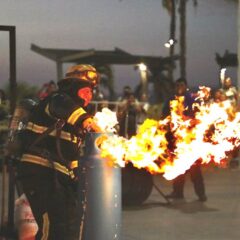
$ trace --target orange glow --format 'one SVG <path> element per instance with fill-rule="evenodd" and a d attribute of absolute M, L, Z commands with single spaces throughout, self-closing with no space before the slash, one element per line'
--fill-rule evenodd
<path fill-rule="evenodd" d="M 179 97 L 171 102 L 170 106 L 171 110 L 170 115 L 165 119 L 158 121 L 148 119 L 141 125 L 137 134 L 130 139 L 126 139 L 117 135 L 109 136 L 101 142 L 100 146 L 101 152 L 101 156 L 108 159 L 121 166 L 124 167 L 127 162 L 131 162 L 136 168 L 145 168 L 152 173 L 162 173 L 165 178 L 169 180 L 173 179 L 187 170 L 198 160 L 203 164 L 214 162 L 220 166 L 226 166 L 225 162 L 230 152 L 239 147 L 240 143 L 240 112 L 234 112 L 229 101 L 226 100 L 220 103 L 210 102 L 205 102 L 211 89 L 203 87 L 202 86 L 196 96 L 199 102 L 194 104 L 195 114 L 195 118 L 190 118 L 183 115 L 184 110 L 183 97 Z M 167 136 L 170 132 L 173 140 L 173 147 L 169 147 L 169 141 Z"/>

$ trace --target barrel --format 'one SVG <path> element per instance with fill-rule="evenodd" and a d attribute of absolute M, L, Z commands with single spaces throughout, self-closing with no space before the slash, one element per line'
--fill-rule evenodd
<path fill-rule="evenodd" d="M 123 206 L 128 206 L 141 205 L 150 195 L 152 191 L 153 185 L 153 176 L 147 171 L 148 170 L 135 168 L 130 162 L 129 164 L 127 164 L 125 168 L 122 168 L 122 202 Z"/>
<path fill-rule="evenodd" d="M 121 200 L 121 171 L 120 167 L 110 165 L 108 161 L 100 157 L 100 152 L 95 143 L 96 139 L 101 135 L 96 133 L 90 133 L 86 135 L 85 147 L 85 153 L 83 158 L 86 166 L 86 214 L 84 233 L 84 240 L 101 240 L 112 239 L 117 240 L 121 239 L 120 233 L 121 227 L 121 213 L 122 209 Z"/>

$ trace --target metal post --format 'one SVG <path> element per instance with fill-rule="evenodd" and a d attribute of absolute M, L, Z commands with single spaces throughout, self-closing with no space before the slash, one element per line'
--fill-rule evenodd
<path fill-rule="evenodd" d="M 110 165 L 107 160 L 100 158 L 100 151 L 95 143 L 96 139 L 102 134 L 90 133 L 86 135 L 86 149 L 84 159 L 86 166 L 86 218 L 84 234 L 84 240 L 105 240 L 107 239 L 118 240 L 122 237 L 120 235 L 121 225 L 121 171 L 120 167 L 115 167 Z"/>
<path fill-rule="evenodd" d="M 63 78 L 63 74 L 62 63 L 61 61 L 57 61 L 56 63 L 57 69 L 57 81 L 61 80 Z"/>
<path fill-rule="evenodd" d="M 237 55 L 238 61 L 237 74 L 238 72 L 237 77 L 237 82 L 238 92 L 240 89 L 240 0 L 238 2 L 238 53 Z M 238 103 L 239 105 L 240 103 L 240 102 Z M 240 101 L 239 99 L 238 101 Z"/>
<path fill-rule="evenodd" d="M 15 26 L 11 27 L 9 32 L 10 46 L 9 50 L 10 56 L 10 87 L 11 93 L 10 98 L 10 110 L 11 114 L 13 114 L 16 104 L 16 89 L 17 85 L 16 80 L 16 37 Z"/>
<path fill-rule="evenodd" d="M 10 89 L 10 111 L 11 115 L 13 114 L 16 104 L 17 95 L 16 68 L 16 33 L 15 26 L 4 26 L 0 25 L 0 31 L 8 31 L 9 33 L 9 55 L 10 67 L 9 71 Z M 9 178 L 8 187 L 8 214 L 7 229 L 5 230 L 9 236 L 10 235 L 13 234 L 14 228 L 14 213 L 15 191 L 15 174 L 12 162 L 12 160 L 6 159 L 5 159 L 3 164 L 7 164 L 7 168 L 6 166 L 4 166 L 3 171 L 4 171 L 3 176 L 4 177 L 3 181 L 5 182 L 6 174 L 8 168 L 8 180 Z M 5 209 L 2 209 L 3 213 L 3 217 L 5 213 Z M 5 194 L 5 192 L 2 193 Z M 2 221 L 1 224 L 3 224 Z"/>
<path fill-rule="evenodd" d="M 11 94 L 10 109 L 11 115 L 12 115 L 16 106 L 16 42 L 15 31 L 15 27 L 13 27 L 10 31 L 10 82 Z M 9 168 L 8 170 L 9 172 L 9 182 L 8 211 L 8 228 L 12 230 L 14 229 L 14 214 L 15 194 L 15 171 L 13 165 L 13 160 L 11 159 L 7 159 Z"/>
<path fill-rule="evenodd" d="M 16 102 L 16 85 L 17 87 L 16 78 L 16 33 L 15 26 L 8 26 L 0 25 L 0 31 L 8 31 L 9 33 L 9 52 L 10 60 L 9 58 L 10 66 L 9 72 L 10 88 L 10 111 L 12 115 L 13 113 L 15 108 Z"/>

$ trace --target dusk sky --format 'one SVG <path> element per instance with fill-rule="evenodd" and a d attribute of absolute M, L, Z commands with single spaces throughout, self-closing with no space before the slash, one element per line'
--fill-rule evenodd
<path fill-rule="evenodd" d="M 160 56 L 168 56 L 168 50 L 163 46 L 169 37 L 169 28 L 170 18 L 167 12 L 162 6 L 162 0 L 45 0 L 7 0 L 1 2 L 0 25 L 16 25 L 17 43 L 17 80 L 30 82 L 39 85 L 56 78 L 56 68 L 54 62 L 30 50 L 31 43 L 47 48 L 83 49 L 112 50 L 117 47 L 134 54 Z M 187 8 L 187 78 L 190 86 L 205 85 L 218 85 L 218 66 L 215 60 L 215 52 L 219 52 L 222 56 L 227 48 L 231 52 L 237 52 L 237 3 L 224 0 L 199 0 L 197 9 L 193 8 L 193 3 L 189 0 Z M 139 73 L 133 70 L 133 66 L 119 66 L 113 65 L 115 76 L 115 87 L 118 92 L 127 83 L 134 87 L 139 81 Z M 0 87 L 8 81 L 9 74 L 8 36 L 7 32 L 0 32 Z M 236 69 L 227 69 L 227 73 L 236 81 Z M 176 69 L 175 78 L 179 77 Z M 64 65 L 64 70 L 69 66 Z M 177 31 L 177 39 L 180 32 Z M 178 43 L 175 50 L 178 51 Z"/>

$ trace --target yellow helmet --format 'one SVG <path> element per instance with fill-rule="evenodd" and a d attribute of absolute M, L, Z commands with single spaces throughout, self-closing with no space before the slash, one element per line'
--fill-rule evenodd
<path fill-rule="evenodd" d="M 85 65 L 81 64 L 79 65 L 71 66 L 67 71 L 65 75 L 65 80 L 75 78 L 80 80 L 81 81 L 85 81 L 89 83 L 94 87 L 95 86 L 99 83 L 99 75 L 95 68 L 94 67 L 90 65 Z"/>

